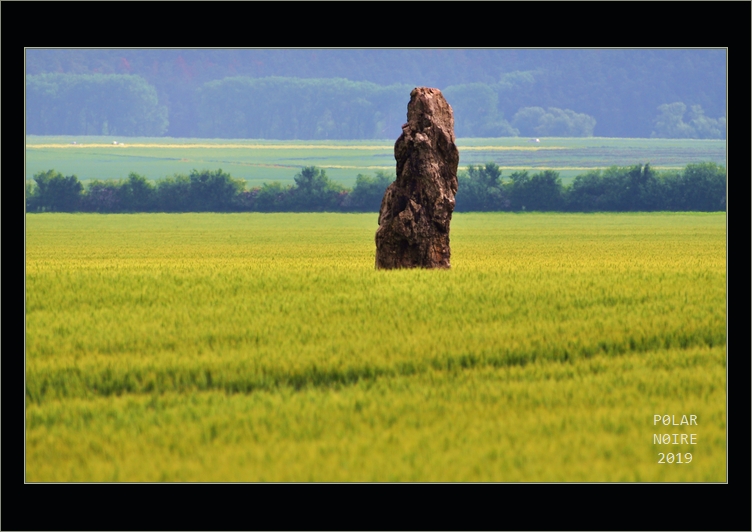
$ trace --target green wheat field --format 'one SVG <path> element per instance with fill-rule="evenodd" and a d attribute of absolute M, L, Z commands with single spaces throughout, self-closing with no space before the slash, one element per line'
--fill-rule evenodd
<path fill-rule="evenodd" d="M 451 225 L 452 270 L 374 270 L 376 214 L 241 214 L 39 214 L 26 216 L 26 480 L 30 482 L 88 481 L 481 482 L 726 482 L 726 213 L 576 214 L 455 214 Z M 697 426 L 655 426 L 654 415 L 697 416 Z M 655 434 L 695 434 L 695 444 L 655 443 Z"/>

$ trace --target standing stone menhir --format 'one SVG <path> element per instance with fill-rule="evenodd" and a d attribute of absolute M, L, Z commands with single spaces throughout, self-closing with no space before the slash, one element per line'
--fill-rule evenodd
<path fill-rule="evenodd" d="M 376 233 L 376 269 L 412 268 L 450 268 L 449 230 L 458 185 L 457 176 L 459 153 L 455 144 L 453 111 L 438 89 L 419 87 L 412 90 L 407 114 L 408 122 L 402 126 L 403 132 L 395 143 L 396 179 L 386 190 L 380 209 L 378 229 Z"/>

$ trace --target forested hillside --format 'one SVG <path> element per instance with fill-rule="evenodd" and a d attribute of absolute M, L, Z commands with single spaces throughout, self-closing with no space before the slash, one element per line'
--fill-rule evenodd
<path fill-rule="evenodd" d="M 582 136 L 700 138 L 725 138 L 726 78 L 726 51 L 722 49 L 598 50 L 525 49 L 457 50 L 255 50 L 128 50 L 50 50 L 26 50 L 27 97 L 27 134 L 106 134 L 187 137 L 309 139 L 392 138 L 399 134 L 411 88 L 420 85 L 440 87 L 455 110 L 457 136 Z"/>

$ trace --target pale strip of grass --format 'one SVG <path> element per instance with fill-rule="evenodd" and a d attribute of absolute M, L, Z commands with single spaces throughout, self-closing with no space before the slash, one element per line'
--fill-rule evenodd
<path fill-rule="evenodd" d="M 605 170 L 611 167 L 603 166 L 536 166 L 503 166 L 499 165 L 500 170 L 521 171 L 526 171 L 533 173 L 543 170 L 552 170 L 561 172 L 574 171 L 582 172 L 582 171 Z M 655 170 L 680 170 L 684 168 L 680 166 L 650 166 Z M 461 170 L 467 170 L 468 166 L 457 167 Z"/>
<path fill-rule="evenodd" d="M 533 151 L 556 150 L 563 150 L 569 148 L 562 146 L 486 146 L 472 147 L 470 146 L 458 146 L 459 152 L 468 151 Z"/>
<path fill-rule="evenodd" d="M 384 151 L 393 150 L 393 146 L 379 146 L 359 145 L 355 146 L 343 145 L 286 144 L 282 145 L 276 144 L 192 144 L 188 143 L 182 144 L 169 144 L 155 143 L 151 144 L 135 143 L 102 144 L 98 143 L 82 144 L 26 144 L 26 149 L 50 149 L 104 148 L 125 149 L 131 148 L 180 149 L 233 149 L 288 150 L 292 149 L 299 150 L 351 150 Z"/>
<path fill-rule="evenodd" d="M 165 148 L 186 149 L 201 148 L 208 149 L 281 149 L 288 150 L 292 148 L 296 149 L 325 150 L 354 150 L 387 151 L 393 150 L 393 146 L 380 146 L 358 145 L 354 146 L 344 145 L 297 144 L 293 145 L 287 144 L 282 145 L 268 144 L 169 144 L 155 143 L 151 144 L 137 143 L 104 144 L 100 143 L 83 144 L 69 144 L 26 144 L 26 149 L 66 149 L 89 148 L 115 148 L 119 149 L 134 148 L 152 148 L 161 149 Z M 521 146 L 488 146 L 478 147 L 460 146 L 459 151 L 530 151 L 567 149 L 566 147 L 548 146 L 525 147 Z"/>

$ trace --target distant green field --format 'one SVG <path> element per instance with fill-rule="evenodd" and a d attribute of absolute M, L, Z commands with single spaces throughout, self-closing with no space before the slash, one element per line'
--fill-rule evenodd
<path fill-rule="evenodd" d="M 235 177 L 246 180 L 249 188 L 273 181 L 291 184 L 294 176 L 302 167 L 313 165 L 324 168 L 332 179 L 352 188 L 359 173 L 372 174 L 377 170 L 394 171 L 395 163 L 393 152 L 394 140 L 334 141 L 275 141 L 232 139 L 197 139 L 49 136 L 27 136 L 26 141 L 26 180 L 32 179 L 35 173 L 53 168 L 67 175 L 76 174 L 80 180 L 125 178 L 131 172 L 137 172 L 151 179 L 159 179 L 175 173 L 188 173 L 193 169 L 222 169 Z M 588 169 L 648 163 L 659 169 L 679 169 L 689 163 L 705 161 L 726 165 L 726 140 L 579 138 L 541 138 L 535 143 L 526 138 L 469 138 L 457 140 L 460 151 L 460 166 L 493 162 L 504 168 L 504 176 L 516 170 L 556 169 L 565 183 Z M 113 145 L 114 140 L 123 144 Z"/>

